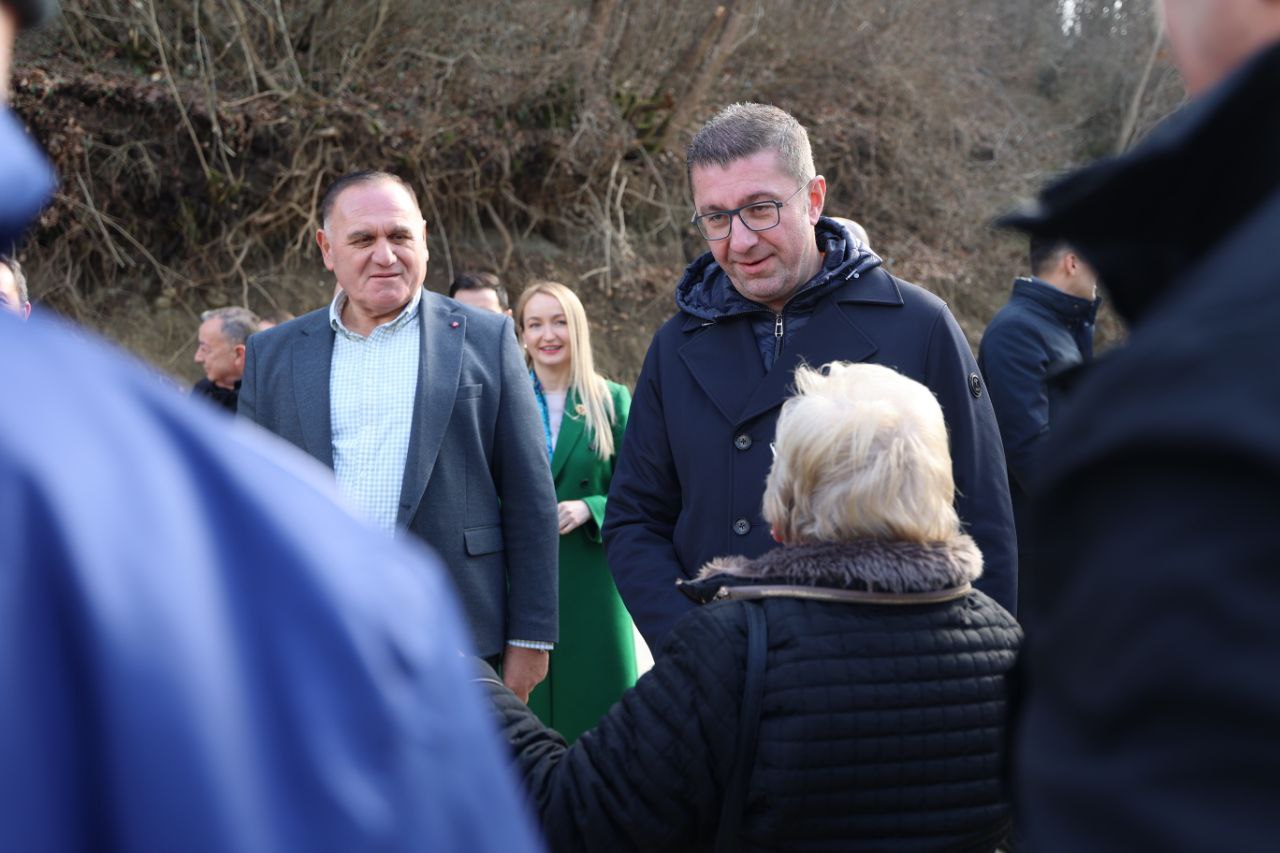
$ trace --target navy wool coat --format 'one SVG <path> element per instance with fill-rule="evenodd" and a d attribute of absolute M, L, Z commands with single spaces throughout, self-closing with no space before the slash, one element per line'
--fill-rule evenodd
<path fill-rule="evenodd" d="M 709 318 L 683 310 L 659 328 L 644 361 L 611 488 L 604 530 L 608 560 L 624 602 L 650 647 L 656 649 L 681 615 L 694 606 L 675 589 L 677 579 L 691 578 L 711 559 L 727 555 L 758 556 L 774 546 L 760 503 L 773 456 L 770 449 L 781 404 L 792 394 L 794 369 L 803 362 L 815 367 L 836 360 L 884 364 L 930 387 L 941 404 L 950 433 L 959 516 L 983 553 L 987 569 L 977 585 L 1011 612 L 1016 606 L 1016 546 L 1003 450 L 994 414 L 967 341 L 945 304 L 938 297 L 885 273 L 874 255 L 838 244 L 838 236 L 826 245 L 827 261 L 819 278 L 804 287 L 819 293 L 801 327 L 785 339 L 771 369 L 766 373 L 750 311 Z M 718 278 L 727 289 L 727 277 L 704 258 L 689 268 L 706 287 Z"/>

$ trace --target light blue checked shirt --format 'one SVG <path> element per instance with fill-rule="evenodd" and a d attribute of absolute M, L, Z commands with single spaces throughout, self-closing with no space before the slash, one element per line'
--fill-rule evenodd
<path fill-rule="evenodd" d="M 340 319 L 346 296 L 341 290 L 330 305 L 330 324 L 335 333 L 330 379 L 331 420 L 334 471 L 340 488 L 377 528 L 394 535 L 411 429 L 421 354 L 419 316 L 421 288 L 393 321 L 377 326 L 366 338 L 348 329 Z"/>

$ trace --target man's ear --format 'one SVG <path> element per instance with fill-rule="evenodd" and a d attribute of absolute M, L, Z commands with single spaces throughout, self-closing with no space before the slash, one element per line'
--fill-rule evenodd
<path fill-rule="evenodd" d="M 243 344 L 237 344 L 233 349 L 233 359 L 238 369 L 243 370 L 246 356 L 246 346 Z"/>
<path fill-rule="evenodd" d="M 324 264 L 327 270 L 333 271 L 334 267 L 331 257 L 331 245 L 325 230 L 322 228 L 317 230 L 316 235 L 316 242 L 321 251 Z"/>
<path fill-rule="evenodd" d="M 807 194 L 809 220 L 812 224 L 816 224 L 823 211 L 825 202 L 825 195 L 827 187 L 825 177 L 817 174 L 810 183 Z"/>

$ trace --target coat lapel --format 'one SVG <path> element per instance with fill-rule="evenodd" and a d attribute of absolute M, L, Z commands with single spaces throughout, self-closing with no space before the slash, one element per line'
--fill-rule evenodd
<path fill-rule="evenodd" d="M 413 419 L 402 487 L 398 524 L 406 527 L 418 510 L 452 414 L 461 371 L 462 355 L 466 331 L 466 317 L 449 309 L 440 298 L 424 291 L 419 314 L 421 348 L 418 385 L 415 397 Z"/>
<path fill-rule="evenodd" d="M 578 443 L 585 438 L 585 422 L 582 416 L 575 413 L 580 401 L 575 390 L 566 401 L 566 409 L 561 422 L 553 455 L 551 461 L 551 471 L 553 479 L 556 483 L 567 461 L 573 453 Z"/>
<path fill-rule="evenodd" d="M 308 453 L 329 467 L 333 468 L 333 455 L 330 398 L 330 376 L 333 350 L 334 332 L 329 326 L 327 313 L 318 314 L 316 323 L 301 329 L 292 346 L 292 376 L 304 446 Z"/>
<path fill-rule="evenodd" d="M 765 377 L 763 366 L 748 318 L 736 318 L 704 327 L 679 349 L 680 355 L 697 384 L 728 421 L 737 424 L 739 415 L 750 399 L 753 392 Z"/>

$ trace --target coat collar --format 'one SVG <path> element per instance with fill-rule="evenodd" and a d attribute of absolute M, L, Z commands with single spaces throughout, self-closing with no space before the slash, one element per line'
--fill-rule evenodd
<path fill-rule="evenodd" d="M 1119 314 L 1132 324 L 1163 299 L 1183 273 L 1187 272 L 1280 186 L 1280 111 L 1273 107 L 1280 102 L 1280 47 L 1279 43 L 1261 52 L 1217 87 L 1182 109 L 1129 153 L 1092 164 L 1047 187 L 1036 202 L 1002 218 L 998 224 L 1042 236 L 1062 238 L 1074 246 L 1099 273 Z"/>
<path fill-rule="evenodd" d="M 1101 303 L 1101 297 L 1089 300 L 1066 293 L 1038 277 L 1020 277 L 1013 282 L 1013 298 L 1023 298 L 1044 307 L 1063 320 L 1071 322 L 1094 322 L 1097 310 Z"/>
<path fill-rule="evenodd" d="M 802 332 L 791 338 L 770 371 L 766 373 L 759 357 L 751 325 L 745 318 L 702 325 L 679 349 L 680 357 L 701 389 L 728 421 L 735 424 L 742 423 L 780 405 L 789 395 L 795 367 L 802 363 L 819 365 L 838 360 L 860 362 L 871 358 L 878 349 L 874 339 L 860 328 L 856 312 L 841 306 L 858 303 L 899 306 L 904 303 L 896 280 L 876 267 L 866 275 L 850 279 L 816 305 Z"/>
<path fill-rule="evenodd" d="M 750 584 L 788 585 L 883 593 L 927 593 L 956 588 L 975 581 L 982 574 L 982 555 L 968 535 L 958 534 L 949 540 L 925 543 L 864 539 L 840 543 L 826 543 L 779 547 L 752 561 L 740 556 L 720 558 L 706 564 L 695 580 L 682 585 L 681 589 L 699 601 L 710 600 L 725 585 Z"/>

